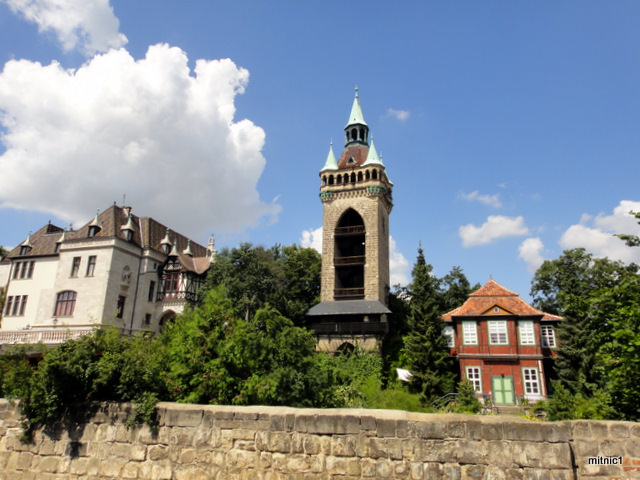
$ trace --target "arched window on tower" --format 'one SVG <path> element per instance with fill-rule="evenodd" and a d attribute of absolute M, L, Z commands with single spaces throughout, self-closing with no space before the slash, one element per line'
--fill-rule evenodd
<path fill-rule="evenodd" d="M 335 176 L 331 175 L 330 174 L 328 184 L 331 185 L 335 184 L 334 183 L 334 177 Z"/>
<path fill-rule="evenodd" d="M 372 178 L 373 180 L 377 180 L 377 170 L 374 169 L 372 172 Z"/>
<path fill-rule="evenodd" d="M 334 261 L 335 281 L 334 300 L 364 299 L 364 286 L 365 242 L 365 229 L 364 222 L 360 214 L 350 207 L 341 216 L 334 233 Z"/>

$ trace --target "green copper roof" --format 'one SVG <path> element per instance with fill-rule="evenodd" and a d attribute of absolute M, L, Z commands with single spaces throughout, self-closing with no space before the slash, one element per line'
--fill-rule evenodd
<path fill-rule="evenodd" d="M 361 125 L 368 126 L 364 119 L 364 118 L 360 104 L 358 94 L 358 89 L 356 86 L 355 91 L 355 96 L 352 107 L 348 122 L 345 128 L 355 124 Z"/>
<path fill-rule="evenodd" d="M 379 165 L 384 166 L 381 159 L 378 155 L 374 145 L 373 138 L 372 136 L 368 153 L 366 160 L 362 166 L 373 165 Z"/>
<path fill-rule="evenodd" d="M 320 172 L 334 170 L 338 170 L 338 166 L 333 150 L 332 143 L 331 141 L 329 152 L 324 166 L 321 170 Z"/>

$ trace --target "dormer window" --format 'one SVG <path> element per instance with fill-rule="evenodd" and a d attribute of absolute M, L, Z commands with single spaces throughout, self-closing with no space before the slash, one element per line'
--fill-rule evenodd
<path fill-rule="evenodd" d="M 160 244 L 162 250 L 165 255 L 169 255 L 170 252 L 172 247 L 172 244 L 169 237 L 169 230 L 167 227 L 165 234 L 165 235 Z"/>
<path fill-rule="evenodd" d="M 31 247 L 30 246 L 22 245 L 20 251 L 20 255 L 23 256 L 28 255 L 28 254 L 31 249 Z"/>
<path fill-rule="evenodd" d="M 88 237 L 91 238 L 95 237 L 97 234 L 102 228 L 101 223 L 100 225 L 98 217 L 99 215 L 99 211 L 97 211 L 94 219 L 90 224 L 88 228 Z"/>
<path fill-rule="evenodd" d="M 133 239 L 135 228 L 134 229 L 134 224 L 131 214 L 130 216 L 129 214 L 127 223 L 123 226 L 122 225 L 121 230 L 124 235 L 126 241 L 131 242 Z"/>

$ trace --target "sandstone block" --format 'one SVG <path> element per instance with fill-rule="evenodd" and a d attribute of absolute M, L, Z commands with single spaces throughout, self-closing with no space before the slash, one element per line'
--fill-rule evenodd
<path fill-rule="evenodd" d="M 148 456 L 150 461 L 156 461 L 163 460 L 168 458 L 169 449 L 165 446 L 155 445 L 148 448 Z"/>
<path fill-rule="evenodd" d="M 332 437 L 331 442 L 331 454 L 335 456 L 344 456 L 353 457 L 355 454 L 355 438 L 351 436 L 338 435 Z"/>
<path fill-rule="evenodd" d="M 328 474 L 335 475 L 346 475 L 346 467 L 347 463 L 346 459 L 342 457 L 329 456 L 325 458 L 326 466 L 326 470 Z"/>
<path fill-rule="evenodd" d="M 195 427 L 201 424 L 203 415 L 203 411 L 197 408 L 183 409 L 169 408 L 164 411 L 164 414 L 160 420 L 160 424 L 172 427 Z"/>

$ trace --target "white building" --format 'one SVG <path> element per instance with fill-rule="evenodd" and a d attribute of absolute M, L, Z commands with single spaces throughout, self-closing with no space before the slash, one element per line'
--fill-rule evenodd
<path fill-rule="evenodd" d="M 131 213 L 131 208 L 113 205 L 78 230 L 68 230 L 49 224 L 27 237 L 23 243 L 13 249 L 0 264 L 0 286 L 6 291 L 0 329 L 0 344 L 35 343 L 55 344 L 90 332 L 98 325 L 114 325 L 126 333 L 141 331 L 157 332 L 169 318 L 181 312 L 188 301 L 194 300 L 215 254 L 212 238 L 206 248 L 173 231 L 150 217 L 137 217 Z"/>

